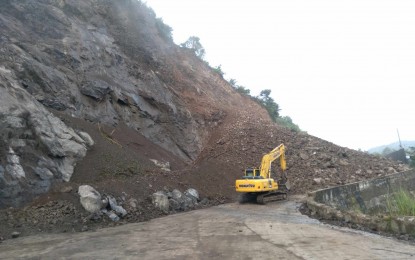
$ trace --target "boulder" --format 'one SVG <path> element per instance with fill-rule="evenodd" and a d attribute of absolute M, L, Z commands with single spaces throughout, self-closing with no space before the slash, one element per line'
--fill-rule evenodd
<path fill-rule="evenodd" d="M 171 192 L 171 196 L 174 200 L 179 201 L 181 201 L 183 196 L 183 195 L 179 190 L 175 189 Z"/>
<path fill-rule="evenodd" d="M 185 196 L 192 197 L 196 199 L 197 201 L 201 201 L 200 200 L 199 194 L 197 190 L 192 188 L 190 188 L 184 192 Z"/>
<path fill-rule="evenodd" d="M 152 194 L 152 204 L 157 208 L 165 212 L 168 212 L 169 208 L 169 203 L 168 196 L 162 191 L 155 192 L 157 193 Z"/>
<path fill-rule="evenodd" d="M 116 199 L 112 196 L 108 196 L 108 201 L 111 208 L 118 216 L 125 217 L 123 216 L 127 215 L 127 211 L 121 206 L 117 204 Z"/>
<path fill-rule="evenodd" d="M 197 202 L 197 200 L 192 196 L 183 196 L 181 207 L 182 210 L 186 210 L 189 209 L 194 208 L 194 207 Z"/>
<path fill-rule="evenodd" d="M 176 200 L 171 198 L 170 200 L 169 198 L 169 209 L 173 211 L 177 211 L 181 209 L 181 203 Z"/>
<path fill-rule="evenodd" d="M 88 133 L 80 131 L 76 131 L 76 132 L 85 142 L 88 147 L 92 147 L 94 144 L 94 142 L 90 135 Z"/>
<path fill-rule="evenodd" d="M 80 201 L 85 210 L 89 212 L 94 213 L 98 211 L 102 208 L 102 199 L 100 193 L 97 191 L 92 187 L 88 185 L 83 185 L 78 188 L 78 193 L 80 196 Z"/>
<path fill-rule="evenodd" d="M 112 211 L 108 211 L 107 209 L 102 209 L 101 212 L 107 215 L 112 221 L 117 222 L 121 219 L 120 218 L 116 213 Z"/>

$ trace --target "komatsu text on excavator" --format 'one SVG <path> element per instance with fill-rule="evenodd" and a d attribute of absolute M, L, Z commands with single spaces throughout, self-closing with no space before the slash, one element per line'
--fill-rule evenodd
<path fill-rule="evenodd" d="M 286 177 L 285 147 L 283 143 L 264 156 L 263 156 L 260 168 L 249 168 L 245 169 L 245 175 L 240 179 L 236 180 L 236 191 L 242 193 L 240 202 L 255 201 L 260 204 L 264 204 L 269 201 L 279 200 L 287 198 L 287 193 L 289 189 L 289 183 Z M 271 176 L 271 163 L 279 158 L 282 172 L 275 181 Z"/>

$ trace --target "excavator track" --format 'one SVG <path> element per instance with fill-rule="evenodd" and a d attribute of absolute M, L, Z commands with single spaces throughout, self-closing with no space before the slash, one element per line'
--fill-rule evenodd
<path fill-rule="evenodd" d="M 257 197 L 256 202 L 259 204 L 265 204 L 269 202 L 274 201 L 286 200 L 288 196 L 286 192 L 271 192 L 269 193 L 265 193 L 257 195 Z"/>

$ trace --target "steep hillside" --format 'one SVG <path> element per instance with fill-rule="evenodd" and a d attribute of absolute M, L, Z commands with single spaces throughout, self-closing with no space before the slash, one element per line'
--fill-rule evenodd
<path fill-rule="evenodd" d="M 162 188 L 183 190 L 192 187 L 198 190 L 203 198 L 209 198 L 208 205 L 236 200 L 234 182 L 247 166 L 258 166 L 262 155 L 281 143 L 287 145 L 288 174 L 293 187 L 292 193 L 302 193 L 323 187 L 361 180 L 404 170 L 406 166 L 338 146 L 306 134 L 293 132 L 272 123 L 266 111 L 251 99 L 238 93 L 219 75 L 190 51 L 176 46 L 169 37 L 168 28 L 141 1 L 79 0 L 6 0 L 0 2 L 0 61 L 0 208 L 9 208 L 0 212 L 0 222 L 9 224 L 0 226 L 0 236 L 16 230 L 23 233 L 77 231 L 114 224 L 101 219 L 91 219 L 79 204 L 77 189 L 80 184 L 90 184 L 102 193 L 114 195 L 124 203 L 129 213 L 123 222 L 140 221 L 164 214 L 154 209 L 147 197 Z M 171 171 L 161 170 L 152 160 L 170 165 Z"/>
<path fill-rule="evenodd" d="M 2 81 L 0 90 L 3 97 L 13 96 L 14 102 L 2 102 L 2 125 L 0 129 L 3 144 L 0 172 L 11 173 L 6 168 L 12 164 L 5 154 L 10 151 L 16 152 L 26 179 L 10 180 L 15 177 L 3 177 L 0 186 L 4 190 L 14 189 L 0 195 L 0 206 L 21 205 L 20 201 L 6 202 L 1 198 L 21 197 L 23 201 L 32 195 L 44 192 L 54 180 L 69 180 L 76 162 L 83 157 L 85 153 L 73 155 L 67 153 L 68 145 L 58 144 L 59 148 L 66 151 L 55 153 L 56 143 L 47 145 L 45 139 L 53 137 L 55 131 L 41 130 L 33 126 L 32 122 L 37 110 L 59 111 L 64 115 L 83 119 L 95 125 L 102 124 L 115 127 L 122 124 L 137 131 L 156 145 L 165 149 L 187 163 L 196 158 L 206 143 L 211 131 L 230 108 L 236 109 L 241 99 L 222 78 L 192 54 L 174 45 L 163 30 L 166 26 L 145 6 L 138 1 L 125 0 L 121 1 L 16 1 L 9 0 L 0 2 L 0 26 L 2 47 L 0 51 Z M 49 121 L 58 120 L 52 114 L 47 115 L 52 118 L 40 117 L 39 125 L 47 125 Z M 47 146 L 41 153 L 39 147 L 23 150 L 23 146 L 39 146 Z M 59 167 L 62 161 L 71 163 L 65 165 L 65 175 Z M 26 132 L 30 132 L 31 143 L 27 142 Z M 43 172 L 47 172 L 47 177 L 42 177 Z M 70 140 L 80 138 L 68 136 Z M 38 182 L 39 177 L 47 180 Z M 37 182 L 29 184 L 25 181 Z"/>

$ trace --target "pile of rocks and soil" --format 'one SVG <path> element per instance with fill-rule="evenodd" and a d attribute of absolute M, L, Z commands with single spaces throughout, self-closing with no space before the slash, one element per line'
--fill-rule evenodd
<path fill-rule="evenodd" d="M 226 80 L 191 51 L 175 45 L 166 32 L 166 25 L 141 1 L 52 1 L 48 0 L 30 1 L 7 0 L 0 3 L 0 43 L 0 54 L 0 208 L 0 238 L 8 238 L 45 232 L 75 232 L 145 220 L 176 212 L 236 201 L 238 196 L 234 189 L 235 180 L 241 177 L 245 168 L 259 165 L 263 155 L 282 143 L 286 145 L 288 172 L 293 194 L 302 194 L 312 190 L 385 175 L 406 169 L 405 165 L 342 147 L 301 132 L 295 132 L 274 124 L 265 109 L 247 97 L 237 93 Z M 88 184 L 101 194 L 100 214 L 92 214 L 81 205 L 78 187 Z M 197 190 L 199 198 L 188 193 L 189 187 Z M 277 164 L 273 168 L 278 173 Z"/>

